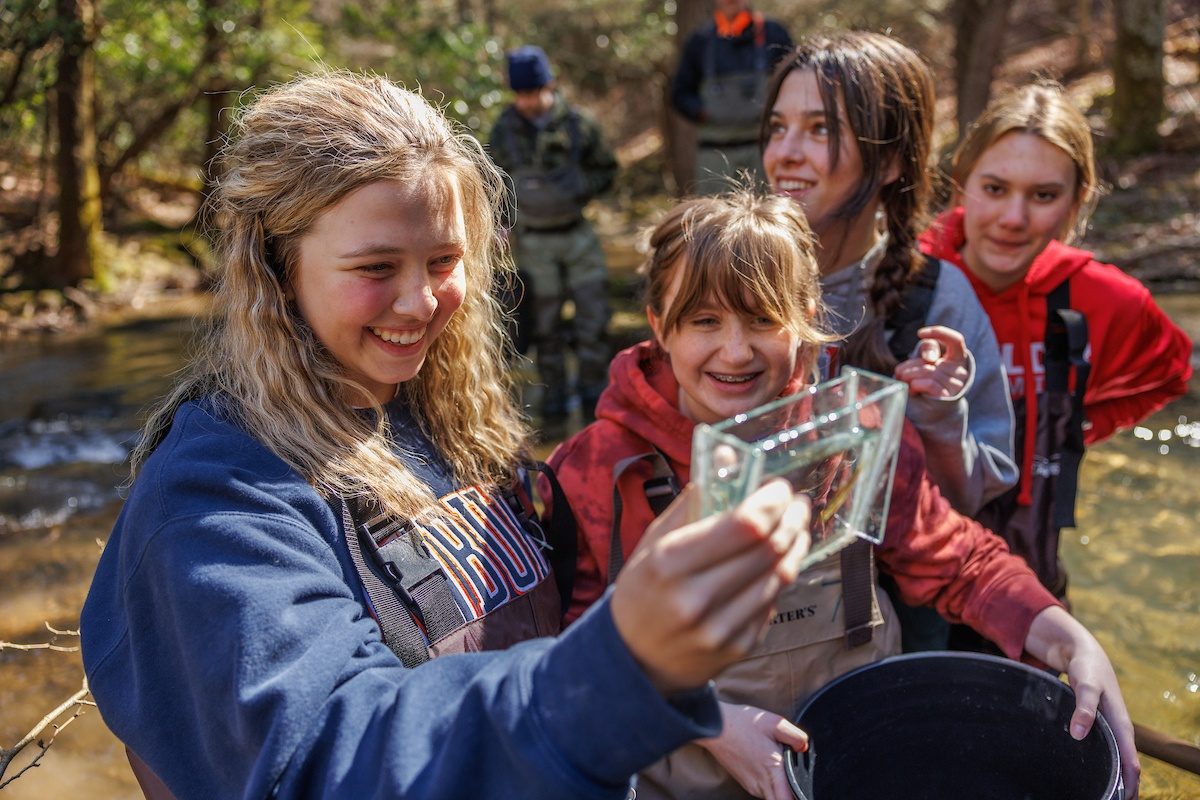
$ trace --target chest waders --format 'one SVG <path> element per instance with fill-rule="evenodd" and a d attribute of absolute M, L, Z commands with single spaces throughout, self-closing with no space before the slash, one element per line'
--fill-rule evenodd
<path fill-rule="evenodd" d="M 699 145 L 714 147 L 735 145 L 758 144 L 760 122 L 766 98 L 766 89 L 769 77 L 769 62 L 766 44 L 764 19 L 761 13 L 755 11 L 752 22 L 754 33 L 753 47 L 754 55 L 751 69 L 718 74 L 716 67 L 716 49 L 719 39 L 715 24 L 711 25 L 705 50 L 704 70 L 700 93 L 705 119 L 698 129 Z"/>
<path fill-rule="evenodd" d="M 1005 540 L 1012 552 L 1028 564 L 1044 587 L 1069 609 L 1066 594 L 1068 580 L 1058 552 L 1062 528 L 1074 527 L 1078 472 L 1084 452 L 1083 429 L 1083 399 L 1091 366 L 1085 357 L 1088 340 L 1087 321 L 1082 313 L 1070 308 L 1069 280 L 1062 281 L 1047 297 L 1043 391 L 1038 395 L 1035 446 L 1032 471 L 1012 489 L 983 506 L 976 519 Z M 995 645 L 965 625 L 952 625 L 949 640 L 950 649 L 999 653 Z M 1014 403 L 1014 440 L 1023 442 L 1028 421 L 1024 403 Z M 1026 480 L 1030 482 L 1031 504 L 1019 504 L 1020 486 Z M 1037 390 L 1027 377 L 1025 391 Z M 1072 389 L 1070 378 L 1072 369 L 1076 380 Z"/>
<path fill-rule="evenodd" d="M 467 621 L 452 595 L 445 571 L 423 542 L 419 530 L 411 523 L 386 516 L 371 498 L 335 498 L 333 505 L 340 508 L 347 547 L 378 621 L 384 641 L 408 668 L 415 667 L 438 655 L 504 648 L 531 638 L 557 634 L 571 593 L 577 548 L 574 517 L 552 471 L 540 462 L 525 467 L 545 474 L 552 488 L 554 515 L 543 528 L 524 486 L 520 483 L 503 498 L 519 519 L 526 538 L 545 549 L 554 581 L 545 578 L 532 590 L 476 619 Z"/>
<path fill-rule="evenodd" d="M 588 183 L 582 168 L 582 137 L 577 114 L 569 109 L 565 116 L 565 131 L 536 130 L 532 142 L 532 153 L 523 154 L 518 144 L 523 135 L 520 120 L 516 114 L 506 137 L 509 163 L 515 165 L 510 172 L 515 194 L 516 221 L 519 227 L 535 230 L 562 230 L 572 227 L 582 219 L 582 211 L 588 199 Z M 566 135 L 566 161 L 562 163 L 547 150 L 564 131 Z"/>
<path fill-rule="evenodd" d="M 806 571 L 781 594 L 763 642 L 749 656 L 725 669 L 715 681 L 722 701 L 754 705 L 793 720 L 803 701 L 821 686 L 845 672 L 899 652 L 899 634 L 887 596 L 875 592 L 874 550 L 870 543 L 860 540 Z M 703 747 L 687 744 L 638 774 L 636 800 L 671 798 L 691 800 L 727 800 L 749 796 Z M 621 460 L 614 465 L 613 522 L 607 582 L 612 583 L 625 561 L 619 532 L 623 507 L 617 482 L 630 467 L 648 463 L 652 475 L 641 486 L 653 515 L 659 516 L 681 490 L 664 454 L 656 448 Z"/>
<path fill-rule="evenodd" d="M 1047 295 L 1047 319 L 1045 335 L 1044 389 L 1038 396 L 1034 455 L 1029 479 L 1032 501 L 1029 505 L 1018 504 L 1019 485 L 986 505 L 979 514 L 979 521 L 1005 539 L 1013 553 L 1022 557 L 1036 573 L 1041 583 L 1061 601 L 1066 601 L 1067 575 L 1059 557 L 1060 529 L 1075 526 L 1075 508 L 1079 469 L 1084 453 L 1084 396 L 1091 366 L 1085 356 L 1088 343 L 1088 325 L 1083 313 L 1070 308 L 1069 280 L 1065 280 Z M 1014 403 L 1015 421 L 1014 440 L 1023 442 L 1028 421 L 1023 403 Z M 1027 377 L 1025 391 L 1033 391 L 1037 388 Z"/>

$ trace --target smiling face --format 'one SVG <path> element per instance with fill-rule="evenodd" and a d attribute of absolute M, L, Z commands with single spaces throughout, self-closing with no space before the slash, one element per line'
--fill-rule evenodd
<path fill-rule="evenodd" d="M 983 152 L 969 174 L 961 191 L 966 241 L 962 249 L 962 255 L 969 269 L 993 290 L 999 291 L 1021 280 L 1028 271 L 1035 257 L 1056 237 L 1060 237 L 1073 218 L 1077 207 L 1076 186 L 1077 182 L 1076 167 L 1066 152 L 1037 135 L 1025 132 L 1011 132 L 999 138 Z"/>
<path fill-rule="evenodd" d="M 311 229 L 299 241 L 297 262 L 289 285 L 297 308 L 318 339 L 346 371 L 347 376 L 363 384 L 380 403 L 393 398 L 397 385 L 417 375 L 432 345 L 462 303 L 467 289 L 463 261 L 466 233 L 457 183 L 452 177 L 442 181 L 413 186 L 384 180 L 358 188 L 319 215 Z"/>
<path fill-rule="evenodd" d="M 813 232 L 822 240 L 840 242 L 839 253 L 846 257 L 857 257 L 868 250 L 875 237 L 872 223 L 877 203 L 871 203 L 851 220 L 840 220 L 835 217 L 855 192 L 864 178 L 863 162 L 853 130 L 845 115 L 844 102 L 838 99 L 839 131 L 836 166 L 830 146 L 830 127 L 814 69 L 801 68 L 793 71 L 784 79 L 768 121 L 768 139 L 763 156 L 764 170 L 773 191 L 789 197 L 802 206 Z"/>
<path fill-rule="evenodd" d="M 731 310 L 714 297 L 701 302 L 680 317 L 677 326 L 670 331 L 664 330 L 662 318 L 648 308 L 647 313 L 654 335 L 669 357 L 673 373 L 679 385 L 679 407 L 684 416 L 696 422 L 713 423 L 750 410 L 779 396 L 796 370 L 799 342 L 798 336 L 770 318 Z M 676 300 L 683 273 L 688 267 L 685 260 L 674 267 L 670 286 L 664 298 L 663 308 L 671 309 Z"/>

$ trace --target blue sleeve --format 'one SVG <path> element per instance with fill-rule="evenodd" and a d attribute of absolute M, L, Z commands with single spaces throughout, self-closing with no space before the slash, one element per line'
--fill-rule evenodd
<path fill-rule="evenodd" d="M 686 42 L 672 84 L 671 91 L 672 105 L 681 115 L 694 122 L 699 122 L 703 107 L 700 92 L 700 86 L 703 79 L 703 62 L 704 52 L 707 42 L 706 28 L 703 27 L 690 36 Z"/>
<path fill-rule="evenodd" d="M 602 602 L 560 638 L 529 641 L 503 652 L 446 656 L 407 670 L 382 642 L 377 625 L 365 612 L 330 541 L 340 530 L 328 506 L 290 502 L 303 491 L 284 481 L 279 487 L 207 486 L 199 475 L 190 490 L 237 508 L 194 512 L 194 503 L 172 497 L 169 511 L 149 487 L 137 487 L 104 551 L 82 618 L 84 663 L 91 687 L 106 724 L 182 798 L 281 796 L 447 798 L 482 796 L 536 798 L 622 798 L 628 776 L 690 739 L 719 731 L 719 712 L 711 692 L 684 708 L 667 703 L 650 685 L 617 634 L 607 602 Z"/>

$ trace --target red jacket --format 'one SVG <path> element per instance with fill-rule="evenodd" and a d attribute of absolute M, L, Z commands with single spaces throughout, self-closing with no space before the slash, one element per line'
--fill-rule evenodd
<path fill-rule="evenodd" d="M 1088 323 L 1090 375 L 1084 396 L 1085 442 L 1090 445 L 1132 425 L 1184 393 L 1191 374 L 1192 343 L 1155 303 L 1146 287 L 1114 266 L 1096 261 L 1091 253 L 1053 241 L 1036 257 L 1023 280 L 996 293 L 978 280 L 964 263 L 960 251 L 965 239 L 962 208 L 944 213 L 921 238 L 922 251 L 958 265 L 970 279 L 996 333 L 1008 374 L 1014 406 L 1024 401 L 1027 417 L 1022 476 L 1029 474 L 1036 428 L 1036 391 L 1040 391 L 1042 379 L 1041 347 L 1045 333 L 1047 295 L 1065 279 L 1070 278 L 1070 307 L 1083 313 Z M 1032 371 L 1035 381 L 1035 393 L 1025 393 L 1026 380 Z"/>
<path fill-rule="evenodd" d="M 1034 615 L 1056 602 L 1021 559 L 1011 555 L 1000 538 L 953 510 L 926 476 L 919 433 L 906 421 L 884 539 L 875 552 L 880 569 L 894 576 L 906 602 L 916 605 L 931 604 L 948 619 L 969 624 L 1001 646 L 1013 658 L 1020 654 Z M 549 458 L 576 517 L 579 528 L 579 556 L 568 622 L 578 617 L 606 589 L 613 511 L 613 465 L 624 458 L 658 448 L 666 456 L 681 485 L 689 480 L 693 423 L 681 414 L 677 407 L 678 387 L 663 351 L 651 342 L 644 342 L 619 353 L 610 367 L 610 383 L 596 407 L 597 421 L 558 447 Z M 650 463 L 640 460 L 622 474 L 619 487 L 623 504 L 621 535 L 623 551 L 627 557 L 654 516 L 642 486 L 653 473 Z M 786 391 L 796 391 L 802 384 L 797 379 Z"/>

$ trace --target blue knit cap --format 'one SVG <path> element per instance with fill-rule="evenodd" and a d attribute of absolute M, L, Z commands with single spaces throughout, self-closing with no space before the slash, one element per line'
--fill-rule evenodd
<path fill-rule="evenodd" d="M 541 88 L 549 84 L 554 80 L 549 61 L 544 51 L 538 46 L 527 45 L 508 52 L 508 65 L 509 83 L 512 91 L 522 91 Z"/>

